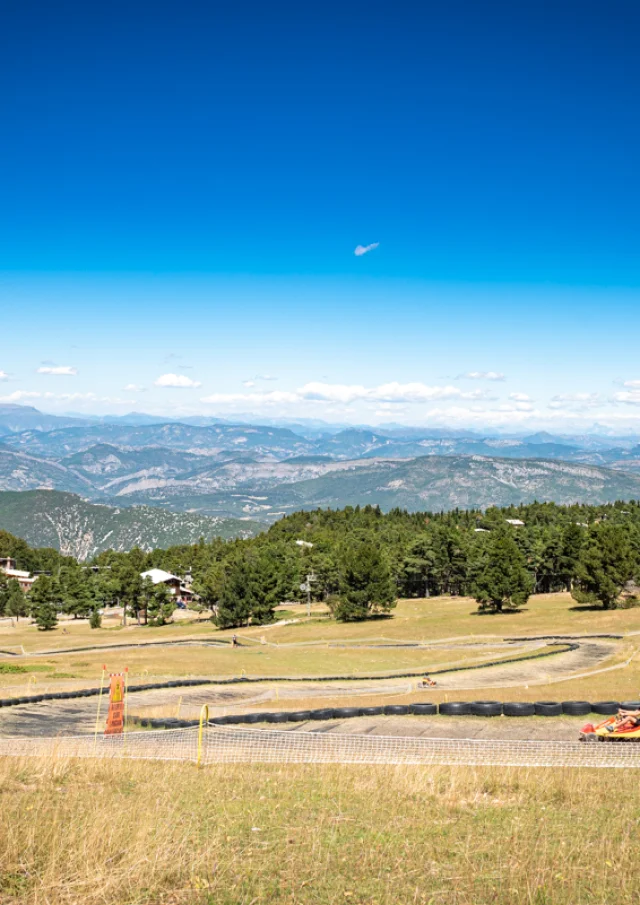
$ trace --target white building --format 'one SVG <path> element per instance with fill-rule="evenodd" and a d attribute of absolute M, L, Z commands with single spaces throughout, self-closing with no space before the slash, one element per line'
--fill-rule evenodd
<path fill-rule="evenodd" d="M 159 568 L 155 568 L 142 573 L 140 577 L 144 580 L 149 577 L 154 585 L 162 583 L 168 587 L 172 595 L 187 602 L 193 600 L 194 594 L 190 587 L 186 585 L 180 577 Z"/>
<path fill-rule="evenodd" d="M 16 569 L 16 562 L 11 558 L 0 558 L 0 571 L 10 579 L 16 580 L 24 593 L 28 593 L 36 580 L 29 572 Z"/>

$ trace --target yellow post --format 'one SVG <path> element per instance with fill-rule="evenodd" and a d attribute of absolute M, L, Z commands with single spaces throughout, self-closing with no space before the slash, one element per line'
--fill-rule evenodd
<path fill-rule="evenodd" d="M 201 709 L 200 715 L 198 736 L 197 753 L 197 766 L 201 765 L 203 741 L 203 732 L 204 726 L 208 724 L 209 718 L 208 704 L 204 704 Z"/>
<path fill-rule="evenodd" d="M 180 714 L 181 702 L 182 704 L 183 697 L 181 696 L 180 695 L 179 700 L 177 705 L 176 714 L 176 718 L 178 718 Z"/>
<path fill-rule="evenodd" d="M 97 738 L 99 727 L 99 722 L 101 706 L 101 701 L 103 692 L 104 682 L 106 671 L 106 666 L 103 664 L 98 701 L 95 730 L 94 739 L 94 749 L 97 744 Z"/>

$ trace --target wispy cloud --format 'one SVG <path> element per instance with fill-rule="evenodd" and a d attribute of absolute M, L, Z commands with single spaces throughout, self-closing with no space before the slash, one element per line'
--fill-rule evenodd
<path fill-rule="evenodd" d="M 18 403 L 25 399 L 31 399 L 40 397 L 42 395 L 38 392 L 22 391 L 19 390 L 5 396 L 0 396 L 0 403 Z"/>
<path fill-rule="evenodd" d="M 457 387 L 449 386 L 429 386 L 420 382 L 403 384 L 395 382 L 380 385 L 376 387 L 367 387 L 360 385 L 332 384 L 319 382 L 310 382 L 294 391 L 280 391 L 224 394 L 216 393 L 201 399 L 206 403 L 229 404 L 244 403 L 258 405 L 265 405 L 312 402 L 348 405 L 358 401 L 392 405 L 411 403 L 422 403 L 442 399 L 454 399 L 479 400 L 489 398 L 484 390 L 464 391 Z"/>
<path fill-rule="evenodd" d="M 255 386 L 258 382 L 263 381 L 267 381 L 269 382 L 278 380 L 278 378 L 269 374 L 263 375 L 255 375 L 247 380 L 243 381 L 243 385 L 249 388 Z"/>
<path fill-rule="evenodd" d="M 9 379 L 9 374 L 2 370 L 0 370 L 0 381 L 8 381 Z"/>
<path fill-rule="evenodd" d="M 598 393 L 579 392 L 577 393 L 570 393 L 558 394 L 552 397 L 548 407 L 551 409 L 582 408 L 592 408 L 602 404 Z"/>
<path fill-rule="evenodd" d="M 508 398 L 516 402 L 530 402 L 531 398 L 528 394 L 516 392 L 510 393 Z"/>
<path fill-rule="evenodd" d="M 361 245 L 357 245 L 354 251 L 354 256 L 362 256 L 374 250 L 379 246 L 380 242 L 375 242 L 365 246 Z"/>
<path fill-rule="evenodd" d="M 497 381 L 503 381 L 506 379 L 504 373 L 493 371 L 472 371 L 460 375 L 460 379 L 484 380 Z"/>
<path fill-rule="evenodd" d="M 144 392 L 145 388 L 137 385 L 133 383 L 129 383 L 123 387 L 123 391 L 128 392 Z"/>
<path fill-rule="evenodd" d="M 36 373 L 59 376 L 76 376 L 78 372 L 77 367 L 67 366 L 54 366 L 46 365 L 38 368 Z"/>
<path fill-rule="evenodd" d="M 154 385 L 159 387 L 182 388 L 197 388 L 201 386 L 201 383 L 192 379 L 185 375 L 179 375 L 172 373 L 167 373 L 157 378 Z"/>
<path fill-rule="evenodd" d="M 201 399 L 203 403 L 229 405 L 242 404 L 262 406 L 289 404 L 301 402 L 301 398 L 296 392 L 276 391 L 271 392 L 239 393 L 214 393 Z"/>

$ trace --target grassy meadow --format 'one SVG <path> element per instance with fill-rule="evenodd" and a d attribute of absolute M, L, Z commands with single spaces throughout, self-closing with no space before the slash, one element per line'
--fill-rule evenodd
<path fill-rule="evenodd" d="M 444 767 L 233 766 L 197 768 L 189 763 L 0 758 L 0 902 L 4 905 L 306 905 L 401 905 L 418 902 L 427 905 L 577 905 L 636 902 L 637 831 L 640 824 L 640 791 L 635 770 L 564 770 Z M 418 691 L 410 680 L 400 692 L 351 695 L 343 688 L 327 699 L 305 698 L 304 686 L 289 685 L 281 705 L 293 709 L 315 706 L 494 697 L 504 699 L 633 698 L 640 690 L 640 608 L 606 612 L 578 610 L 568 595 L 534 596 L 522 613 L 478 617 L 472 600 L 449 598 L 401 601 L 391 618 L 354 625 L 336 625 L 316 606 L 309 620 L 300 609 L 279 614 L 298 622 L 239 631 L 242 647 L 154 647 L 90 651 L 0 661 L 25 672 L 0 672 L 1 692 L 22 694 L 52 686 L 95 685 L 103 662 L 112 671 L 128 665 L 133 679 L 186 675 L 317 675 L 436 667 L 513 656 L 520 649 L 497 646 L 502 637 L 613 632 L 624 636 L 601 667 L 619 668 L 537 686 Z M 210 623 L 184 620 L 162 628 L 121 627 L 108 619 L 102 629 L 93 631 L 83 622 L 62 623 L 55 632 L 41 633 L 26 623 L 0 625 L 0 649 L 23 645 L 28 652 L 74 647 L 182 639 L 229 640 L 232 632 L 220 632 Z M 487 649 L 372 649 L 356 644 L 377 639 L 438 641 L 451 638 L 487 641 Z M 171 715 L 176 705 L 146 705 L 131 698 L 131 711 Z M 274 708 L 272 699 L 243 709 Z M 253 695 L 269 685 L 247 688 Z M 190 707 L 186 693 L 182 714 Z"/>
<path fill-rule="evenodd" d="M 401 905 L 412 903 L 459 905 L 577 905 L 637 902 L 636 871 L 640 792 L 635 771 L 388 767 L 232 766 L 198 769 L 192 765 L 155 762 L 66 761 L 6 758 L 0 761 L 0 789 L 3 819 L 0 825 L 0 900 L 5 905 L 251 905 L 266 903 Z"/>

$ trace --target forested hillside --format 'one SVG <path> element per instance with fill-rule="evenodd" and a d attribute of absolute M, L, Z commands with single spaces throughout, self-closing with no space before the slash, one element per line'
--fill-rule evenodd
<path fill-rule="evenodd" d="M 269 622 L 278 603 L 306 599 L 307 591 L 312 599 L 325 601 L 337 618 L 356 619 L 390 611 L 397 597 L 425 597 L 445 594 L 474 596 L 482 608 L 500 609 L 522 605 L 532 593 L 570 590 L 579 604 L 609 606 L 634 603 L 635 582 L 640 572 L 640 503 L 634 501 L 601 506 L 576 505 L 564 507 L 546 503 L 500 509 L 410 513 L 397 508 L 386 514 L 376 507 L 298 512 L 284 518 L 254 538 L 227 540 L 220 538 L 145 552 L 137 547 L 125 553 L 106 549 L 84 566 L 51 550 L 34 550 L 4 532 L 0 537 L 0 555 L 15 555 L 21 568 L 49 570 L 52 578 L 47 590 L 49 603 L 77 615 L 88 615 L 97 607 L 116 602 L 125 604 L 132 615 L 145 621 L 154 599 L 151 588 L 144 586 L 139 573 L 156 566 L 179 575 L 190 573 L 201 605 L 211 610 L 219 626 Z M 169 600 L 162 600 L 165 617 L 170 617 Z"/>

